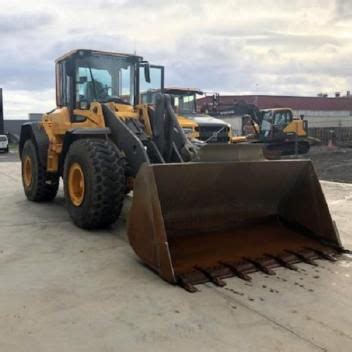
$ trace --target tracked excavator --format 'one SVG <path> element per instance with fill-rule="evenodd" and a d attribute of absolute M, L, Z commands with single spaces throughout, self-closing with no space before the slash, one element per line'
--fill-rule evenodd
<path fill-rule="evenodd" d="M 55 199 L 61 177 L 63 181 L 66 207 L 74 223 L 81 228 L 92 229 L 109 226 L 118 218 L 127 192 L 133 188 L 133 200 L 129 215 L 127 232 L 130 243 L 137 255 L 164 280 L 181 286 L 192 293 L 198 290 L 196 285 L 209 281 L 218 286 L 226 285 L 224 279 L 233 276 L 249 280 L 249 274 L 258 270 L 273 275 L 275 267 L 283 266 L 295 271 L 298 262 L 313 264 L 316 259 L 334 260 L 344 250 L 313 167 L 310 160 L 267 161 L 262 156 L 261 149 L 254 145 L 212 144 L 197 148 L 189 142 L 179 125 L 168 95 L 159 94 L 153 106 L 140 103 L 140 97 L 145 91 L 163 88 L 163 75 L 160 66 L 152 66 L 140 56 L 89 50 L 74 50 L 56 60 L 56 108 L 43 116 L 41 121 L 22 125 L 19 149 L 22 162 L 22 180 L 25 194 L 30 201 L 45 202 Z"/>
<path fill-rule="evenodd" d="M 213 95 L 212 103 L 204 105 L 201 109 L 210 111 L 210 114 L 217 117 L 242 116 L 242 135 L 232 137 L 232 143 L 262 143 L 266 156 L 285 156 L 290 155 L 305 154 L 309 152 L 310 146 L 308 134 L 308 122 L 301 117 L 299 118 L 294 116 L 292 109 L 284 107 L 276 108 L 269 108 L 260 110 L 255 104 L 250 104 L 244 101 L 240 101 L 230 104 L 225 104 L 221 103 L 221 96 L 217 93 Z"/>

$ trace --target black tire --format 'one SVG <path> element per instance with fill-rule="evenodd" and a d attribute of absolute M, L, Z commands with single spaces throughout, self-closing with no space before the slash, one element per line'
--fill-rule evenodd
<path fill-rule="evenodd" d="M 39 202 L 50 201 L 54 199 L 57 193 L 59 185 L 59 178 L 50 177 L 49 181 L 45 167 L 41 163 L 39 159 L 37 150 L 36 146 L 32 140 L 27 140 L 24 145 L 21 158 L 22 164 L 22 182 L 25 194 L 27 198 L 32 201 Z M 26 158 L 30 159 L 32 167 L 31 168 L 31 183 L 26 185 L 24 178 L 24 162 Z"/>
<path fill-rule="evenodd" d="M 64 173 L 64 185 L 66 204 L 69 213 L 74 223 L 81 228 L 90 229 L 103 228 L 109 226 L 117 220 L 121 212 L 122 207 L 125 194 L 126 183 L 125 174 L 125 161 L 115 145 L 111 141 L 100 139 L 81 139 L 72 143 L 65 158 Z M 73 164 L 78 164 L 82 171 L 84 179 L 84 195 L 81 204 L 75 205 L 70 197 L 69 182 L 69 171 Z"/>
<path fill-rule="evenodd" d="M 9 147 L 6 147 L 5 152 L 5 153 L 9 153 Z"/>

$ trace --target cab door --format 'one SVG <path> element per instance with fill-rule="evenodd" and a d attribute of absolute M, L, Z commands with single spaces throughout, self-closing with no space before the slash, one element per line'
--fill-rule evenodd
<path fill-rule="evenodd" d="M 138 102 L 144 104 L 153 104 L 155 100 L 155 93 L 163 93 L 164 89 L 164 66 L 154 65 L 150 65 L 147 63 L 141 63 L 139 66 L 138 78 L 139 80 L 139 93 Z M 147 71 L 149 71 L 149 83 L 147 80 L 148 76 Z"/>

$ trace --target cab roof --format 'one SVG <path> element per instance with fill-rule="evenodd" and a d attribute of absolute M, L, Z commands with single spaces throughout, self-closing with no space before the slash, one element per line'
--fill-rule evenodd
<path fill-rule="evenodd" d="M 103 51 L 87 49 L 76 49 L 68 52 L 56 59 L 55 63 L 62 61 L 79 54 L 80 53 L 90 54 L 99 55 L 112 56 L 128 58 L 129 57 L 134 58 L 137 60 L 143 60 L 143 57 L 133 54 L 120 53 Z"/>
<path fill-rule="evenodd" d="M 191 88 L 173 87 L 166 87 L 168 88 L 164 88 L 164 92 L 168 94 L 180 94 L 178 95 L 185 94 L 197 94 L 202 95 L 205 93 L 199 89 L 195 88 Z"/>

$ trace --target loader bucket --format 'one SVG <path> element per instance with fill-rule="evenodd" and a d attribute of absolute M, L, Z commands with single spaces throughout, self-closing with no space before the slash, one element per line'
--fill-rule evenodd
<path fill-rule="evenodd" d="M 315 265 L 314 259 L 331 259 L 343 249 L 336 229 L 330 215 L 319 181 L 309 160 L 284 160 L 276 161 L 257 160 L 253 161 L 223 162 L 197 162 L 178 164 L 143 165 L 136 178 L 134 186 L 134 197 L 130 213 L 128 228 L 129 241 L 138 256 L 164 279 L 170 282 L 179 284 L 192 293 L 197 290 L 194 285 L 210 281 L 217 285 L 225 286 L 224 278 L 238 276 L 243 279 L 250 280 L 249 273 L 259 270 L 269 274 L 274 274 L 272 269 L 279 266 L 296 269 L 294 264 L 302 261 Z"/>

